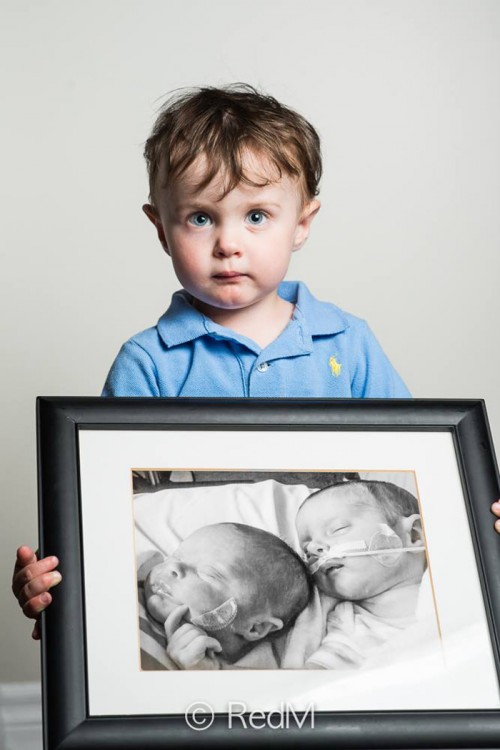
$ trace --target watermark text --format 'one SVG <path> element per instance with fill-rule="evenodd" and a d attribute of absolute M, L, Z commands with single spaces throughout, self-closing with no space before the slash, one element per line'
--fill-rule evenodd
<path fill-rule="evenodd" d="M 247 705 L 241 701 L 232 701 L 228 703 L 227 722 L 228 729 L 238 728 L 258 730 L 267 728 L 268 729 L 314 728 L 315 713 L 314 704 L 309 704 L 305 710 L 297 711 L 290 702 L 281 702 L 279 709 L 269 712 L 258 710 L 248 711 Z M 206 701 L 196 701 L 189 706 L 185 713 L 185 721 L 190 728 L 196 731 L 202 731 L 211 727 L 215 717 L 214 709 Z"/>

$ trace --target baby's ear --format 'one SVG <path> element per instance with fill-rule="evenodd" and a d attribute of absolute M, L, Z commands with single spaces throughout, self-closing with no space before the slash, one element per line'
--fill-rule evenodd
<path fill-rule="evenodd" d="M 271 633 L 283 629 L 283 621 L 279 618 L 270 616 L 262 619 L 255 620 L 240 629 L 239 632 L 247 641 L 256 641 L 261 640 Z"/>
<path fill-rule="evenodd" d="M 159 240 L 165 252 L 170 255 L 162 223 L 156 209 L 153 205 L 149 204 L 145 204 L 141 207 L 143 211 L 156 228 Z"/>
<path fill-rule="evenodd" d="M 423 532 L 421 518 L 420 514 L 413 514 L 403 518 L 403 528 L 405 535 L 405 546 L 423 546 L 424 544 Z"/>

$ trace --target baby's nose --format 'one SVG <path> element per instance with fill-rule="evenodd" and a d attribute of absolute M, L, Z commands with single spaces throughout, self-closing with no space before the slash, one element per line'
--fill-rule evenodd
<path fill-rule="evenodd" d="M 179 562 L 174 560 L 169 562 L 168 567 L 168 574 L 171 579 L 176 579 L 183 578 L 185 574 L 184 566 Z"/>
<path fill-rule="evenodd" d="M 329 549 L 329 545 L 325 543 L 313 540 L 307 544 L 307 553 L 314 556 L 318 557 L 326 553 Z"/>

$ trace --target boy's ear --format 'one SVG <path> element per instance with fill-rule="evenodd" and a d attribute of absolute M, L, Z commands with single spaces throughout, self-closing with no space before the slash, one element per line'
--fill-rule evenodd
<path fill-rule="evenodd" d="M 405 546 L 424 546 L 423 532 L 420 514 L 413 514 L 403 518 L 402 524 L 405 536 Z"/>
<path fill-rule="evenodd" d="M 237 632 L 248 641 L 257 641 L 264 638 L 271 633 L 283 629 L 283 621 L 279 618 L 270 616 L 266 616 L 261 619 L 254 620 L 247 625 L 242 626 Z"/>
<path fill-rule="evenodd" d="M 170 255 L 162 223 L 155 207 L 150 204 L 143 204 L 142 209 L 148 218 L 154 225 L 157 231 L 158 238 L 165 252 Z"/>
<path fill-rule="evenodd" d="M 308 202 L 304 207 L 298 221 L 294 239 L 293 251 L 299 250 L 305 242 L 309 234 L 311 223 L 321 207 L 321 202 L 315 199 Z"/>

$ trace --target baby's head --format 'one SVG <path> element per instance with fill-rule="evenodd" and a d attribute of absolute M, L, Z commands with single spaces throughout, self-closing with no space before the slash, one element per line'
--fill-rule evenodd
<path fill-rule="evenodd" d="M 425 552 L 418 503 L 412 494 L 390 482 L 357 480 L 335 484 L 309 496 L 299 508 L 296 521 L 300 543 L 316 584 L 322 592 L 344 600 L 360 601 L 376 596 L 388 590 L 420 581 L 426 566 Z"/>
<path fill-rule="evenodd" d="M 275 299 L 277 287 L 287 272 L 292 252 L 299 249 L 306 240 L 312 220 L 320 207 L 316 198 L 322 168 L 319 137 L 311 124 L 296 112 L 245 84 L 236 84 L 222 88 L 202 88 L 180 93 L 168 101 L 162 110 L 146 143 L 145 152 L 149 175 L 150 201 L 143 209 L 156 228 L 163 248 L 171 258 L 178 279 L 195 300 L 200 311 L 214 319 L 214 311 L 248 308 L 264 299 Z"/>
<path fill-rule="evenodd" d="M 145 583 L 146 606 L 153 617 L 163 624 L 170 613 L 181 604 L 190 608 L 186 618 L 220 640 L 225 656 L 233 656 L 253 643 L 288 629 L 308 602 L 311 592 L 311 584 L 306 567 L 301 559 L 287 544 L 271 533 L 246 525 L 235 523 L 219 523 L 201 528 L 185 539 L 171 556 L 152 569 Z"/>

